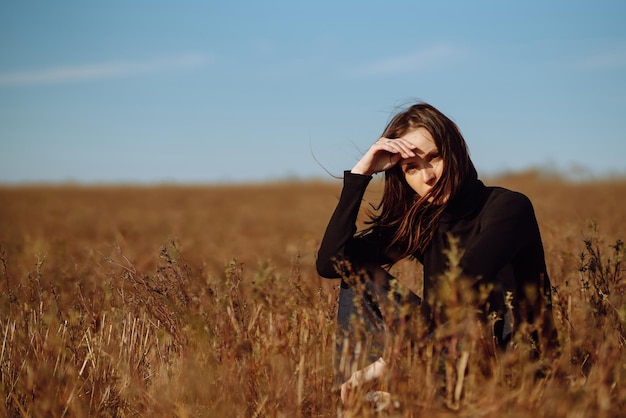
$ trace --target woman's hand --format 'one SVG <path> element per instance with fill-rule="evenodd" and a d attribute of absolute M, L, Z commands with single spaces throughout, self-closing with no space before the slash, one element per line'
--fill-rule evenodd
<path fill-rule="evenodd" d="M 375 362 L 353 373 L 349 380 L 343 383 L 341 387 L 341 399 L 343 404 L 345 405 L 350 402 L 349 395 L 350 391 L 355 389 L 362 384 L 370 382 L 382 376 L 386 369 L 386 363 L 382 357 Z"/>
<path fill-rule="evenodd" d="M 355 174 L 371 175 L 379 172 L 388 170 L 394 166 L 402 159 L 414 157 L 416 155 L 413 151 L 414 145 L 402 138 L 391 139 L 382 137 L 373 144 L 354 167 L 351 172 Z"/>

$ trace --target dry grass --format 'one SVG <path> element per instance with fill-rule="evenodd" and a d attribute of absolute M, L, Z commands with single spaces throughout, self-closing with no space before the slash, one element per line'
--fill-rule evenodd
<path fill-rule="evenodd" d="M 0 345 L 0 416 L 233 416 L 412 416 L 618 417 L 626 410 L 625 283 L 623 268 L 624 246 L 617 241 L 626 235 L 626 181 L 575 184 L 529 175 L 499 179 L 497 183 L 527 193 L 533 200 L 543 233 L 549 270 L 555 289 L 555 312 L 563 352 L 559 357 L 529 362 L 523 342 L 506 354 L 485 356 L 479 329 L 471 322 L 464 323 L 464 332 L 446 334 L 408 348 L 405 340 L 391 341 L 388 348 L 398 354 L 390 369 L 392 378 L 381 383 L 400 404 L 379 414 L 363 402 L 345 412 L 331 389 L 337 282 L 321 280 L 314 271 L 315 251 L 341 189 L 338 183 L 306 183 L 219 187 L 98 187 L 58 186 L 5 187 L 0 189 Z M 398 278 L 419 289 L 417 268 L 404 263 L 395 268 Z M 379 190 L 375 183 L 367 198 L 374 199 Z M 458 373 L 461 359 L 467 359 L 465 373 Z M 461 285 L 449 297 L 463 298 Z"/>

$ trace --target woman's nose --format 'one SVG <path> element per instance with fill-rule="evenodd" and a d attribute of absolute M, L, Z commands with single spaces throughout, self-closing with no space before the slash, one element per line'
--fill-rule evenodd
<path fill-rule="evenodd" d="M 433 183 L 436 179 L 436 176 L 433 168 L 431 167 L 427 167 L 422 170 L 423 179 L 424 183 L 429 184 Z"/>

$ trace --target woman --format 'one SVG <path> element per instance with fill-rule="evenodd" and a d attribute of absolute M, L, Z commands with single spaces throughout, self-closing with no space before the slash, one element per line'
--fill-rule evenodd
<path fill-rule="evenodd" d="M 541 324 L 543 340 L 554 341 L 554 328 L 552 323 L 550 287 L 539 230 L 531 202 L 523 194 L 496 187 L 487 187 L 478 179 L 465 142 L 456 124 L 430 104 L 416 103 L 393 117 L 382 134 L 351 170 L 344 173 L 344 185 L 338 204 L 331 218 L 318 253 L 317 270 L 322 277 L 342 279 L 339 299 L 338 322 L 342 335 L 337 344 L 343 356 L 337 363 L 337 374 L 342 384 L 342 398 L 347 387 L 365 376 L 369 379 L 380 375 L 385 365 L 382 349 L 391 324 L 402 319 L 402 305 L 421 315 L 430 327 L 434 322 L 431 302 L 435 302 L 437 282 L 448 269 L 448 252 L 453 238 L 462 253 L 459 264 L 463 276 L 473 279 L 473 289 L 489 289 L 488 296 L 481 306 L 483 318 L 497 318 L 492 329 L 500 346 L 505 347 L 510 340 L 516 323 Z M 424 274 L 423 304 L 417 294 L 392 286 L 388 268 L 407 256 L 422 263 Z M 366 230 L 357 233 L 356 220 L 366 188 L 373 175 L 384 171 L 385 179 L 382 199 Z M 355 350 L 362 349 L 354 322 L 355 318 L 363 324 L 370 347 L 366 356 L 372 365 L 353 374 L 345 358 L 356 357 Z"/>

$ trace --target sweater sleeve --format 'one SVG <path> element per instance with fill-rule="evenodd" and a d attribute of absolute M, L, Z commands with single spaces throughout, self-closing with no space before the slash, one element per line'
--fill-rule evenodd
<path fill-rule="evenodd" d="M 372 239 L 373 237 L 363 236 L 355 237 L 356 229 L 356 221 L 365 191 L 372 177 L 370 176 L 355 174 L 347 170 L 344 174 L 343 188 L 337 205 L 331 217 L 320 246 L 316 263 L 316 268 L 319 275 L 326 278 L 341 278 L 341 272 L 337 267 L 337 261 L 348 260 L 353 263 L 366 259 L 371 262 L 376 262 L 379 243 Z"/>

